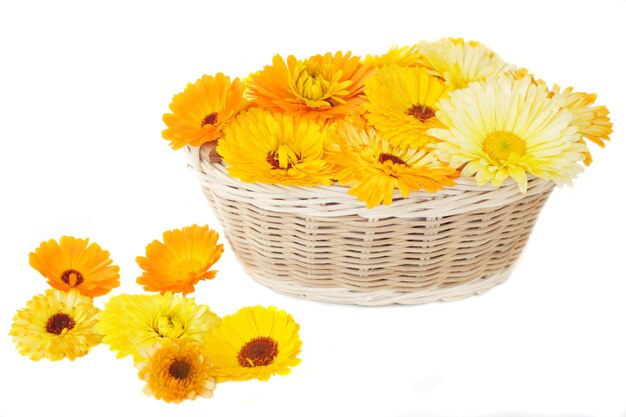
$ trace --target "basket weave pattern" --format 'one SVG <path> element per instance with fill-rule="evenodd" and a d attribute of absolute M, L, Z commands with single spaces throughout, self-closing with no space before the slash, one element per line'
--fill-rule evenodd
<path fill-rule="evenodd" d="M 415 192 L 406 199 L 398 198 L 392 205 L 369 209 L 347 193 L 346 187 L 301 187 L 244 183 L 229 176 L 223 165 L 210 163 L 208 154 L 199 148 L 189 148 L 191 162 L 199 177 L 204 193 L 222 225 L 226 237 L 247 272 L 257 281 L 279 292 L 320 301 L 366 305 L 415 304 L 441 300 L 454 300 L 483 292 L 505 280 L 527 241 L 538 215 L 553 187 L 552 182 L 536 178 L 530 179 L 527 195 L 521 195 L 515 183 L 510 180 L 500 187 L 476 186 L 474 182 L 460 179 L 455 186 L 436 193 Z"/>

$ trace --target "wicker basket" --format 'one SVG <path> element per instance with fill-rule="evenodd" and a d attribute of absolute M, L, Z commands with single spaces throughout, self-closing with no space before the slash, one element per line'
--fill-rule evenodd
<path fill-rule="evenodd" d="M 301 187 L 244 183 L 229 176 L 221 163 L 212 163 L 206 148 L 188 148 L 191 163 L 198 175 L 205 195 L 222 225 L 226 237 L 245 269 L 256 281 L 281 293 L 324 302 L 365 305 L 410 304 L 455 300 L 482 293 L 502 282 L 508 277 L 526 242 L 541 209 L 553 188 L 552 182 L 536 178 L 529 179 L 527 195 L 521 195 L 515 182 L 509 180 L 500 187 L 476 186 L 474 181 L 459 179 L 457 185 L 436 193 L 417 192 L 404 199 L 400 197 L 391 205 L 368 209 L 341 186 Z"/>

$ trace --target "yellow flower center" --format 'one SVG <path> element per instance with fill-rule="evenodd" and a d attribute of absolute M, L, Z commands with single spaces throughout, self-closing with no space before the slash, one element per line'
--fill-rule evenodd
<path fill-rule="evenodd" d="M 176 317 L 171 315 L 161 316 L 157 319 L 156 327 L 154 329 L 159 336 L 173 339 L 174 338 L 179 338 L 185 331 L 185 327 L 183 323 Z"/>
<path fill-rule="evenodd" d="M 390 161 L 394 164 L 399 164 L 406 165 L 406 162 L 398 156 L 387 153 L 381 153 L 379 156 L 379 162 L 384 164 L 384 162 L 389 161 Z"/>
<path fill-rule="evenodd" d="M 511 155 L 523 156 L 526 150 L 526 144 L 520 137 L 512 133 L 503 131 L 497 131 L 490 134 L 485 138 L 483 146 L 484 150 L 490 158 L 496 161 L 508 160 Z"/>
<path fill-rule="evenodd" d="M 407 112 L 408 115 L 410 115 L 423 122 L 435 116 L 436 112 L 432 107 L 426 105 L 416 104 L 411 107 Z"/>
<path fill-rule="evenodd" d="M 276 151 L 272 152 L 268 152 L 266 156 L 266 161 L 274 168 L 279 169 L 283 169 L 287 170 L 299 162 L 300 157 L 290 146 L 285 144 L 281 144 Z"/>
<path fill-rule="evenodd" d="M 333 67 L 329 65 L 322 65 L 321 63 L 305 60 L 304 62 L 298 63 L 294 71 L 293 86 L 296 94 L 307 100 L 322 100 L 328 98 L 331 87 L 331 82 L 328 76 L 332 74 Z"/>
<path fill-rule="evenodd" d="M 201 125 L 201 127 L 203 127 L 208 124 L 213 125 L 215 125 L 217 122 L 218 114 L 217 112 L 213 112 L 213 113 L 206 115 L 203 119 Z"/>
<path fill-rule="evenodd" d="M 65 283 L 72 287 L 76 287 L 84 281 L 84 279 L 81 273 L 75 270 L 71 269 L 64 271 L 61 276 L 61 280 Z"/>
<path fill-rule="evenodd" d="M 46 326 L 46 331 L 51 334 L 59 335 L 63 333 L 64 330 L 71 330 L 75 325 L 75 321 L 68 315 L 64 313 L 58 313 L 51 316 L 48 320 Z"/>
<path fill-rule="evenodd" d="M 257 337 L 247 342 L 241 349 L 238 354 L 238 362 L 243 367 L 267 366 L 273 362 L 278 352 L 278 343 L 269 337 Z"/>
<path fill-rule="evenodd" d="M 169 375 L 176 379 L 181 380 L 185 379 L 189 375 L 191 368 L 190 364 L 185 361 L 186 360 L 176 359 L 169 365 L 168 371 Z"/>

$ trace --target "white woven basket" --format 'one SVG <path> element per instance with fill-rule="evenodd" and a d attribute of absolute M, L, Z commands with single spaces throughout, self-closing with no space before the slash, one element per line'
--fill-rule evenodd
<path fill-rule="evenodd" d="M 341 186 L 302 187 L 244 183 L 229 176 L 221 163 L 213 164 L 204 148 L 188 147 L 190 161 L 198 176 L 204 193 L 222 225 L 227 240 L 248 273 L 257 281 L 281 293 L 324 302 L 365 305 L 410 304 L 455 300 L 482 293 L 502 282 L 508 277 L 528 238 L 540 211 L 553 188 L 553 182 L 531 177 L 526 195 L 521 195 L 515 182 L 508 180 L 501 187 L 477 186 L 473 180 L 457 179 L 457 185 L 436 193 L 414 192 L 405 200 L 398 194 L 392 205 L 368 209 Z"/>

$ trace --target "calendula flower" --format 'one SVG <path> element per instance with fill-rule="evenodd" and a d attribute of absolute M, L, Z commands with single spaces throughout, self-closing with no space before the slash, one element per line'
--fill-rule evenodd
<path fill-rule="evenodd" d="M 141 351 L 135 366 L 139 369 L 139 377 L 146 382 L 143 393 L 168 402 L 178 403 L 187 399 L 193 400 L 199 396 L 211 398 L 215 387 L 215 380 L 211 375 L 211 363 L 201 344 L 193 341 L 185 340 L 167 340 Z"/>
<path fill-rule="evenodd" d="M 146 295 L 136 295 L 122 294 L 110 298 L 101 314 L 98 329 L 104 336 L 103 342 L 109 345 L 112 350 L 117 352 L 117 357 L 133 355 L 136 361 L 140 358 L 140 350 L 151 347 L 158 342 L 162 342 L 166 339 L 175 340 L 192 340 L 202 343 L 213 329 L 219 325 L 220 319 L 205 305 L 196 305 L 193 298 L 183 298 L 174 296 L 169 292 L 164 294 Z"/>
<path fill-rule="evenodd" d="M 200 146 L 205 143 L 217 140 L 222 134 L 222 130 L 229 120 L 250 104 L 243 96 L 245 86 L 237 77 L 231 82 L 230 78 L 219 72 L 214 76 L 204 75 L 193 84 L 189 83 L 183 92 L 175 95 L 169 106 L 172 113 L 164 114 L 163 119 L 168 128 L 162 134 L 164 139 L 168 139 L 173 149 L 179 149 L 187 145 Z"/>
<path fill-rule="evenodd" d="M 583 168 L 576 163 L 584 159 L 585 146 L 579 142 L 580 136 L 576 127 L 571 125 L 573 113 L 560 107 L 558 100 L 550 99 L 547 90 L 533 82 L 530 77 L 518 80 L 503 77 L 480 83 L 474 83 L 465 89 L 452 92 L 449 99 L 442 100 L 438 116 L 447 129 L 431 129 L 428 133 L 442 140 L 436 145 L 438 157 L 456 168 L 462 168 L 461 175 L 468 176 L 476 175 L 476 180 L 479 186 L 490 182 L 497 186 L 510 176 L 517 182 L 521 192 L 525 194 L 527 187 L 527 173 L 543 178 L 552 180 L 558 184 L 567 183 Z"/>
<path fill-rule="evenodd" d="M 605 147 L 604 141 L 610 140 L 609 136 L 612 132 L 613 125 L 608 116 L 609 110 L 604 106 L 593 105 L 598 95 L 581 92 L 574 92 L 571 86 L 562 91 L 558 85 L 555 85 L 550 93 L 561 103 L 561 106 L 571 111 L 575 115 L 571 124 L 577 127 L 579 133 L 585 138 L 601 147 Z M 585 154 L 585 164 L 589 165 L 592 160 L 588 150 Z"/>
<path fill-rule="evenodd" d="M 363 92 L 364 82 L 372 71 L 368 66 L 361 63 L 359 57 L 346 53 L 339 52 L 332 54 L 316 55 L 304 60 L 299 60 L 293 56 L 288 56 L 286 63 L 280 55 L 274 56 L 272 64 L 260 71 L 251 75 L 249 81 L 249 96 L 261 106 L 269 109 L 301 115 L 308 114 L 325 118 L 338 118 L 361 112 L 360 104 L 364 102 Z"/>
<path fill-rule="evenodd" d="M 455 185 L 453 179 L 458 176 L 458 171 L 440 163 L 432 152 L 410 148 L 401 148 L 393 146 L 372 128 L 359 121 L 341 121 L 335 123 L 330 132 L 329 161 L 335 164 L 336 171 L 334 177 L 343 185 L 351 186 L 349 193 L 356 196 L 359 200 L 365 202 L 368 208 L 372 208 L 382 203 L 388 205 L 392 203 L 394 190 L 398 189 L 405 199 L 410 192 L 422 189 L 433 192 L 447 186 Z"/>
<path fill-rule="evenodd" d="M 438 108 L 438 101 L 448 93 L 448 89 L 440 78 L 432 75 L 424 68 L 413 68 L 397 66 L 388 66 L 382 68 L 372 77 L 367 80 L 365 90 L 368 101 L 364 106 L 368 112 L 365 117 L 394 146 L 419 148 L 437 140 L 426 133 L 428 129 L 436 127 L 443 127 L 436 115 Z"/>
<path fill-rule="evenodd" d="M 92 299 L 81 295 L 75 288 L 67 292 L 50 289 L 43 294 L 35 296 L 27 304 L 26 308 L 19 310 L 13 319 L 13 323 L 9 334 L 13 339 L 19 352 L 33 360 L 39 360 L 45 358 L 55 361 L 65 358 L 71 360 L 86 355 L 90 348 L 100 343 L 102 337 L 95 328 L 99 311 L 92 303 Z"/>
<path fill-rule="evenodd" d="M 471 82 L 486 80 L 489 77 L 495 77 L 503 71 L 512 69 L 502 59 L 491 50 L 479 42 L 472 41 L 466 42 L 460 38 L 444 38 L 434 42 L 420 42 L 419 51 L 422 57 L 422 64 L 434 70 L 442 76 L 452 89 L 464 88 Z"/>
<path fill-rule="evenodd" d="M 412 46 L 407 46 L 399 47 L 395 46 L 389 49 L 389 51 L 382 55 L 367 55 L 364 61 L 364 63 L 377 68 L 389 65 L 397 65 L 410 67 L 414 67 L 420 65 L 419 45 L 414 45 Z"/>
<path fill-rule="evenodd" d="M 247 380 L 252 379 L 267 380 L 274 374 L 285 375 L 290 372 L 290 367 L 296 366 L 301 361 L 297 357 L 301 348 L 301 342 L 298 334 L 299 326 L 288 313 L 273 307 L 266 308 L 257 306 L 243 308 L 234 314 L 223 318 L 222 325 L 209 336 L 205 345 L 214 366 L 213 374 L 218 381 L 233 380 Z"/>
<path fill-rule="evenodd" d="M 69 236 L 62 236 L 59 242 L 52 240 L 44 242 L 33 252 L 29 254 L 30 265 L 48 279 L 49 285 L 63 291 L 68 291 L 75 287 L 84 296 L 95 297 L 109 293 L 112 289 L 119 286 L 119 267 L 112 264 L 108 251 L 102 250 L 98 244 L 94 243 L 89 244 L 89 239 L 79 239 Z"/>
<path fill-rule="evenodd" d="M 145 272 L 136 281 L 148 291 L 158 291 L 162 293 L 169 291 L 174 293 L 181 292 L 185 295 L 194 291 L 194 285 L 202 280 L 215 278 L 216 271 L 209 270 L 214 263 L 218 261 L 224 250 L 223 244 L 217 244 L 219 234 L 207 226 L 191 226 L 164 232 L 162 242 L 155 240 L 146 247 L 146 257 L 137 257 L 136 261 Z"/>
<path fill-rule="evenodd" d="M 256 182 L 289 185 L 305 185 L 330 184 L 330 166 L 323 158 L 326 130 L 322 121 L 273 112 L 259 108 L 252 108 L 235 119 L 227 129 L 225 136 L 219 142 L 217 150 L 227 164 L 229 174 L 246 182 Z"/>

